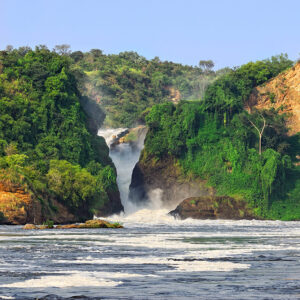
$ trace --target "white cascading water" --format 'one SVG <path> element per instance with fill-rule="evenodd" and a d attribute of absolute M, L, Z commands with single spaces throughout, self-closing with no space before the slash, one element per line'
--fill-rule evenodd
<path fill-rule="evenodd" d="M 126 130 L 126 128 L 119 128 L 115 129 L 109 128 L 111 129 L 101 129 L 97 132 L 99 136 L 103 136 L 106 142 L 110 149 L 109 154 L 117 170 L 117 182 L 120 193 L 121 202 L 122 202 L 126 215 L 131 214 L 135 212 L 139 209 L 134 203 L 130 202 L 129 195 L 129 189 L 131 181 L 132 173 L 135 166 L 139 159 L 139 157 L 144 145 L 145 133 L 138 137 L 138 141 L 133 148 L 129 143 L 121 143 L 116 145 L 112 148 L 110 147 L 116 136 L 117 136 Z"/>
<path fill-rule="evenodd" d="M 110 147 L 117 136 L 126 130 L 126 128 L 120 128 L 114 129 L 111 128 L 107 129 L 99 129 L 98 135 L 104 137 L 109 148 L 110 149 L 109 154 L 117 170 L 117 182 L 120 193 L 121 202 L 124 208 L 124 214 L 116 215 L 108 217 L 110 221 L 117 221 L 141 224 L 167 224 L 180 222 L 167 214 L 176 207 L 163 207 L 161 199 L 163 191 L 160 189 L 154 189 L 148 193 L 148 202 L 146 203 L 142 201 L 143 205 L 138 205 L 135 203 L 130 201 L 129 196 L 129 189 L 132 177 L 132 173 L 135 166 L 139 159 L 140 154 L 144 146 L 145 132 L 139 135 L 137 143 L 135 143 L 134 147 L 128 143 L 121 143 Z"/>

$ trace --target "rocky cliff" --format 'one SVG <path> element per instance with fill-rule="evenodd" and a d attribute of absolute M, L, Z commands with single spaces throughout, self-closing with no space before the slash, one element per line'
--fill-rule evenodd
<path fill-rule="evenodd" d="M 286 113 L 288 117 L 287 120 L 287 125 L 289 128 L 289 134 L 292 135 L 300 132 L 300 61 L 295 66 L 280 74 L 266 83 L 254 89 L 248 100 L 245 104 L 245 108 L 250 112 L 253 108 L 260 109 L 268 109 L 273 108 L 279 111 L 279 113 Z"/>
<path fill-rule="evenodd" d="M 60 202 L 54 198 L 49 198 L 49 196 L 45 195 L 42 200 L 37 198 L 36 196 L 29 191 L 26 185 L 18 185 L 7 182 L 0 182 L 0 224 L 22 225 L 27 223 L 40 224 L 48 220 L 51 220 L 59 224 L 77 222 L 86 220 L 92 216 L 83 212 L 79 215 L 76 215 Z M 107 192 L 109 199 L 102 208 L 97 211 L 97 216 L 108 216 L 124 210 L 120 200 L 119 191 L 109 191 Z"/>
<path fill-rule="evenodd" d="M 138 203 L 142 201 L 147 202 L 151 201 L 153 196 L 157 196 L 157 193 L 153 195 L 153 191 L 158 189 L 162 191 L 159 196 L 163 206 L 165 207 L 174 208 L 184 199 L 189 197 L 206 196 L 210 196 L 214 195 L 214 190 L 206 186 L 205 181 L 197 179 L 192 180 L 183 176 L 175 159 L 171 158 L 171 157 L 160 160 L 147 156 L 146 150 L 143 150 L 139 161 L 133 170 L 131 186 L 130 187 L 130 197 L 131 201 Z"/>
<path fill-rule="evenodd" d="M 29 192 L 26 185 L 17 185 L 7 181 L 5 183 L 0 181 L 0 211 L 1 213 L 0 224 L 12 224 L 14 225 L 30 223 L 40 224 L 49 219 L 53 220 L 56 223 L 65 223 L 78 221 L 79 219 L 69 212 L 66 207 L 54 199 L 43 199 L 43 201 L 37 199 L 33 194 Z"/>

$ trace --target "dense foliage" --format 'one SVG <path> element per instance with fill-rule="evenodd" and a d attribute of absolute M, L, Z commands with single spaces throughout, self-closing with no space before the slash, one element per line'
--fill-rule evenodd
<path fill-rule="evenodd" d="M 82 211 L 91 214 L 93 209 L 99 208 L 107 199 L 107 189 L 116 189 L 115 174 L 108 156 L 108 150 L 103 138 L 93 136 L 87 129 L 85 115 L 79 101 L 80 96 L 75 78 L 70 71 L 70 58 L 50 51 L 44 47 L 38 47 L 34 50 L 23 48 L 0 52 L 0 155 L 1 179 L 9 178 L 13 181 L 26 181 L 32 193 L 41 199 L 55 197 L 71 209 L 75 213 Z"/>
<path fill-rule="evenodd" d="M 265 81 L 288 67 L 291 63 L 284 57 L 278 57 L 267 61 L 251 63 L 227 74 L 215 81 L 207 90 L 204 102 L 182 102 L 175 106 L 170 103 L 166 103 L 154 106 L 146 117 L 147 123 L 150 129 L 145 142 L 145 154 L 162 159 L 169 155 L 176 158 L 187 178 L 199 177 L 207 181 L 207 184 L 214 187 L 219 195 L 227 195 L 239 199 L 245 199 L 253 209 L 257 216 L 270 218 L 289 219 L 300 219 L 300 169 L 293 165 L 299 144 L 299 135 L 289 138 L 286 130 L 284 116 L 279 114 L 274 110 L 254 112 L 250 115 L 242 110 L 244 102 L 254 86 Z M 262 155 L 259 154 L 259 134 L 253 125 L 261 129 L 264 121 L 267 125 L 262 137 Z M 269 74 L 262 78 L 262 74 Z"/>
<path fill-rule="evenodd" d="M 78 79 L 82 93 L 94 99 L 105 111 L 107 115 L 105 121 L 106 125 L 113 126 L 131 126 L 142 118 L 142 114 L 144 110 L 158 103 L 162 103 L 166 101 L 172 101 L 176 103 L 182 99 L 191 100 L 202 98 L 207 85 L 221 74 L 227 72 L 227 68 L 216 72 L 212 71 L 213 61 L 200 61 L 199 67 L 186 66 L 168 61 L 163 62 L 157 57 L 151 60 L 148 60 L 134 52 L 123 52 L 117 55 L 104 55 L 101 50 L 94 49 L 87 53 L 83 53 L 79 51 L 69 54 L 74 63 L 72 68 Z"/>
<path fill-rule="evenodd" d="M 220 114 L 227 114 L 230 118 L 233 114 L 242 111 L 245 103 L 254 87 L 264 83 L 269 79 L 276 76 L 281 72 L 293 65 L 292 61 L 288 59 L 287 55 L 282 55 L 278 56 L 275 56 L 267 60 L 248 63 L 226 74 L 218 79 L 206 89 L 204 100 L 208 111 L 218 112 Z"/>

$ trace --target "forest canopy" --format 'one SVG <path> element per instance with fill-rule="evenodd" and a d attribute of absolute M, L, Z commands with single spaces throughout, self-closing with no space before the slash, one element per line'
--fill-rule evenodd
<path fill-rule="evenodd" d="M 1 171 L 0 180 L 11 180 L 12 182 L 26 184 L 33 194 L 39 199 L 57 199 L 67 206 L 73 213 L 81 213 L 92 216 L 94 210 L 100 208 L 108 199 L 107 191 L 116 189 L 116 174 L 108 155 L 108 148 L 103 138 L 96 136 L 90 132 L 87 126 L 87 118 L 80 104 L 80 92 L 78 91 L 76 79 L 71 70 L 71 59 L 66 55 L 60 55 L 43 47 L 37 47 L 34 51 L 26 47 L 0 52 L 0 165 Z"/>

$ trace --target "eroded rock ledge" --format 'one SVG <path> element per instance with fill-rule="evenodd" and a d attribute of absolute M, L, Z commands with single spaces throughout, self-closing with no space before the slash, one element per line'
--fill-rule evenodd
<path fill-rule="evenodd" d="M 183 219 L 191 218 L 196 219 L 232 219 L 236 220 L 243 219 L 252 219 L 256 218 L 251 210 L 248 206 L 246 202 L 241 200 L 236 200 L 230 197 L 226 196 L 205 196 L 201 197 L 194 197 L 188 198 L 184 200 L 177 206 L 175 210 L 168 213 L 176 218 Z"/>

